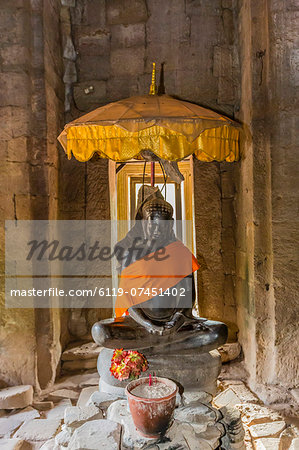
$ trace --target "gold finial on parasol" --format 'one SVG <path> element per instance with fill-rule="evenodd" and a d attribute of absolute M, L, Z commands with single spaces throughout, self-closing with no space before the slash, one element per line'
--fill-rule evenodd
<path fill-rule="evenodd" d="M 152 79 L 149 92 L 149 95 L 157 95 L 156 75 L 156 63 L 153 63 L 152 75 Z"/>

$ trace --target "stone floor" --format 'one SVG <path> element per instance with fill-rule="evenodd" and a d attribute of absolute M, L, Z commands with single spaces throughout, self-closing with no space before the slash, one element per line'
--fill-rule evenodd
<path fill-rule="evenodd" d="M 33 396 L 32 386 L 22 386 L 0 390 L 0 449 L 4 449 L 81 450 L 123 449 L 200 450 L 222 448 L 226 450 L 234 449 L 277 450 L 292 450 L 299 449 L 299 429 L 296 414 L 299 405 L 294 394 L 294 403 L 283 409 L 278 401 L 269 406 L 264 405 L 247 387 L 244 382 L 246 375 L 241 362 L 233 362 L 224 365 L 218 384 L 218 394 L 214 399 L 207 393 L 200 392 L 178 396 L 173 422 L 162 440 L 149 440 L 140 436 L 135 429 L 125 400 L 98 391 L 99 376 L 94 369 L 81 367 L 81 372 L 72 374 L 72 370 L 77 370 L 78 364 L 67 365 L 66 375 L 59 380 L 52 389 L 38 398 Z M 85 352 L 75 351 L 73 357 L 69 352 L 64 357 L 64 361 L 93 361 L 93 365 L 99 350 L 90 345 Z M 290 414 L 284 415 L 285 410 Z"/>

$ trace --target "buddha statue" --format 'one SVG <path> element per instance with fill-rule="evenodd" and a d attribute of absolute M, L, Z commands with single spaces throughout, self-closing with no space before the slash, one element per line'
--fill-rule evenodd
<path fill-rule="evenodd" d="M 103 320 L 94 324 L 92 334 L 96 343 L 108 349 L 121 348 L 139 350 L 147 355 L 152 354 L 158 355 L 183 354 L 192 352 L 205 353 L 218 347 L 227 341 L 227 326 L 223 323 L 196 317 L 192 314 L 195 300 L 195 292 L 194 273 L 199 267 L 197 260 L 187 248 L 176 238 L 173 228 L 173 208 L 163 197 L 158 189 L 147 186 L 142 186 L 142 198 L 137 209 L 135 224 L 124 239 L 116 245 L 115 252 L 119 265 L 120 281 L 116 306 L 116 318 Z"/>

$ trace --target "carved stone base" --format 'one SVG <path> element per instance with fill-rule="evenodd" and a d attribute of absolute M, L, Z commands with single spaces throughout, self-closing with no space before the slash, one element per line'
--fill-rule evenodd
<path fill-rule="evenodd" d="M 167 355 L 145 355 L 148 361 L 149 369 L 141 375 L 148 376 L 148 373 L 155 374 L 161 377 L 165 377 L 173 380 L 178 384 L 186 391 L 204 391 L 214 395 L 216 392 L 216 381 L 221 369 L 221 357 L 217 350 L 209 351 L 211 352 L 198 354 L 194 350 L 192 353 L 188 353 L 177 355 L 173 354 Z M 98 360 L 98 370 L 100 377 L 100 390 L 104 392 L 115 393 L 124 396 L 124 389 L 130 380 L 120 381 L 111 376 L 110 370 L 111 361 L 113 350 L 105 349 L 100 354 Z"/>

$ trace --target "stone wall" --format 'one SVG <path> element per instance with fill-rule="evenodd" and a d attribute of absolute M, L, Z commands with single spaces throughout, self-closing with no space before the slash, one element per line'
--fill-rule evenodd
<path fill-rule="evenodd" d="M 298 383 L 298 361 L 296 357 L 298 344 L 298 295 L 296 287 L 296 268 L 298 264 L 298 254 L 296 250 L 298 223 L 298 189 L 296 183 L 298 176 L 295 146 L 296 115 L 298 106 L 296 68 L 298 53 L 295 46 L 298 41 L 298 29 L 295 22 L 299 6 L 293 1 L 282 2 L 272 1 L 246 1 L 239 4 L 241 82 L 241 108 L 239 117 L 244 122 L 246 129 L 242 158 L 237 178 L 237 282 L 238 320 L 241 339 L 252 388 L 259 391 L 266 401 L 268 392 L 261 384 L 275 385 L 290 388 Z M 281 401 L 278 394 L 276 401 Z"/>
<path fill-rule="evenodd" d="M 1 3 L 0 23 L 1 31 L 0 62 L 1 91 L 0 95 L 1 113 L 0 132 L 1 166 L 1 275 L 1 327 L 0 331 L 1 353 L 0 384 L 33 384 L 37 389 L 45 387 L 54 380 L 60 355 L 59 339 L 60 329 L 59 313 L 55 310 L 47 309 L 4 309 L 4 219 L 20 220 L 25 219 L 44 219 L 57 218 L 58 177 L 58 157 L 56 137 L 61 126 L 63 99 L 62 71 L 60 49 L 60 37 L 58 32 L 60 5 L 58 1 L 14 1 Z"/>
<path fill-rule="evenodd" d="M 64 1 L 62 11 L 62 32 L 64 36 L 65 88 L 66 99 L 65 104 L 67 122 L 97 107 L 129 96 L 146 94 L 149 88 L 152 62 L 156 61 L 158 70 L 164 61 L 166 93 L 216 109 L 232 116 L 238 107 L 238 87 L 239 77 L 238 56 L 234 42 L 234 16 L 231 0 L 213 0 L 204 2 L 197 0 L 121 0 L 80 0 Z M 199 276 L 199 297 L 201 314 L 211 318 L 223 320 L 232 324 L 236 322 L 236 311 L 234 293 L 234 240 L 233 236 L 234 208 L 233 164 L 203 163 L 195 161 L 195 207 L 197 250 L 203 267 Z M 69 161 L 61 153 L 61 190 L 60 213 L 62 218 L 84 219 L 109 218 L 108 171 L 107 162 L 97 159 L 82 165 L 73 159 Z"/>

